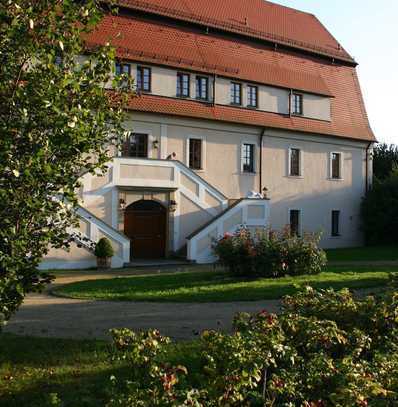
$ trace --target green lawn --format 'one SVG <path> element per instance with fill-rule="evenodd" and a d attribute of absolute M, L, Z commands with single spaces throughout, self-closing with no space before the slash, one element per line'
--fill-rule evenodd
<path fill-rule="evenodd" d="M 354 248 L 338 249 L 334 249 L 326 250 L 328 259 L 329 261 L 338 262 L 350 262 L 357 261 L 361 262 L 372 261 L 398 261 L 398 247 L 388 246 L 382 246 L 378 247 L 362 247 Z"/>
<path fill-rule="evenodd" d="M 55 290 L 56 294 L 82 299 L 139 301 L 168 302 L 210 302 L 247 301 L 271 299 L 276 299 L 288 294 L 292 294 L 305 285 L 310 285 L 316 288 L 327 288 L 332 287 L 336 289 L 347 287 L 352 289 L 376 287 L 386 285 L 390 272 L 398 272 L 398 267 L 328 267 L 326 271 L 318 275 L 312 276 L 287 277 L 279 279 L 272 279 L 244 280 L 235 278 L 223 271 L 209 271 L 139 276 L 103 280 L 85 281 L 62 286 Z"/>
<path fill-rule="evenodd" d="M 109 344 L 101 341 L 86 341 L 24 337 L 6 334 L 0 334 L 0 407 L 45 407 L 50 406 L 49 399 L 51 393 L 57 393 L 62 402 L 62 407 L 96 407 L 103 406 L 108 399 L 108 393 L 109 379 L 112 374 L 122 377 L 128 373 L 126 367 L 119 363 L 111 362 L 109 351 Z M 172 363 L 187 365 L 195 371 L 195 362 L 193 358 L 195 342 L 171 345 L 166 359 Z"/>

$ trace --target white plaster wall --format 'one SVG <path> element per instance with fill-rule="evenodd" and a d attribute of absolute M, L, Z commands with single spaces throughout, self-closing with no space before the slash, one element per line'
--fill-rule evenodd
<path fill-rule="evenodd" d="M 272 226 L 279 229 L 288 223 L 288 209 L 302 209 L 303 231 L 323 231 L 322 245 L 326 247 L 335 247 L 356 246 L 362 244 L 362 236 L 360 228 L 360 203 L 365 191 L 365 157 L 366 143 L 324 136 L 306 134 L 275 130 L 267 130 L 262 151 L 263 157 L 263 183 L 269 190 Z M 149 123 L 162 125 L 167 131 L 167 153 L 176 152 L 178 161 L 186 162 L 186 138 L 199 136 L 206 140 L 206 169 L 197 173 L 231 199 L 245 197 L 250 190 L 259 191 L 259 158 L 258 154 L 259 144 L 259 137 L 263 129 L 254 127 L 219 123 L 209 121 L 135 113 L 135 119 L 142 125 Z M 242 174 L 240 170 L 241 142 L 253 142 L 256 146 L 256 174 Z M 290 146 L 302 149 L 303 173 L 301 178 L 292 178 L 288 176 L 288 150 Z M 343 156 L 343 180 L 335 181 L 329 179 L 329 158 L 331 152 L 341 152 Z M 341 238 L 331 238 L 331 210 L 341 210 Z M 181 210 L 182 216 L 191 212 L 182 205 Z"/>
<path fill-rule="evenodd" d="M 289 209 L 300 209 L 302 214 L 302 232 L 322 232 L 322 246 L 330 248 L 339 247 L 357 246 L 362 244 L 362 233 L 360 229 L 360 204 L 365 191 L 365 167 L 364 145 L 360 143 L 339 142 L 328 139 L 323 141 L 318 137 L 311 138 L 306 140 L 303 136 L 274 131 L 264 140 L 263 156 L 264 160 L 263 180 L 264 184 L 269 190 L 269 196 L 271 200 L 271 222 L 273 228 L 280 229 L 289 223 Z M 287 170 L 288 147 L 292 145 L 302 150 L 303 170 L 302 177 L 289 177 Z M 329 176 L 329 157 L 331 151 L 343 153 L 343 180 L 331 180 Z M 341 210 L 340 237 L 331 237 L 331 210 Z"/>
<path fill-rule="evenodd" d="M 326 97 L 319 96 L 315 95 L 305 94 L 303 96 L 303 114 L 305 117 L 324 120 L 329 122 L 331 119 L 331 103 L 330 98 Z"/>

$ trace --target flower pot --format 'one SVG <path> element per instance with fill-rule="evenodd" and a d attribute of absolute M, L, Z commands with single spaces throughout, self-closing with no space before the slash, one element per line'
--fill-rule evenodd
<path fill-rule="evenodd" d="M 111 257 L 97 257 L 97 266 L 98 270 L 107 270 L 111 268 Z"/>

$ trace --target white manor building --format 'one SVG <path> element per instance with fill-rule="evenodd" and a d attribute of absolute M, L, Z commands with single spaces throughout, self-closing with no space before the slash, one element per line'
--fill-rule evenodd
<path fill-rule="evenodd" d="M 111 42 L 117 49 L 116 73 L 123 72 L 133 76 L 140 96 L 130 98 L 126 127 L 132 131 L 121 152 L 116 151 L 106 176 L 84 175 L 81 193 L 80 233 L 95 243 L 102 236 L 109 237 L 116 251 L 112 267 L 121 267 L 134 259 L 149 258 L 157 259 L 185 253 L 188 259 L 201 263 L 213 261 L 211 240 L 244 225 L 253 228 L 269 226 L 278 230 L 289 224 L 297 233 L 322 231 L 322 246 L 326 248 L 358 246 L 364 242 L 360 226 L 360 203 L 372 179 L 371 151 L 375 139 L 369 125 L 356 71 L 357 64 L 315 16 L 261 0 L 123 0 L 117 16 L 107 15 L 87 40 L 89 46 Z M 52 249 L 42 264 L 44 268 L 81 268 L 95 266 L 94 254 L 84 246 L 73 244 L 69 252 Z"/>

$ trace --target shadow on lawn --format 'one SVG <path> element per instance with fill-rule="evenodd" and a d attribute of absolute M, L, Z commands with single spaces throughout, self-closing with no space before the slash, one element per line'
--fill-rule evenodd
<path fill-rule="evenodd" d="M 58 339 L 32 338 L 20 337 L 3 333 L 0 337 L 0 407 L 41 407 L 50 406 L 50 393 L 56 393 L 61 400 L 64 406 L 95 407 L 104 405 L 108 398 L 109 379 L 112 374 L 127 376 L 127 369 L 119 365 L 110 365 L 109 345 L 95 341 L 77 341 Z"/>

